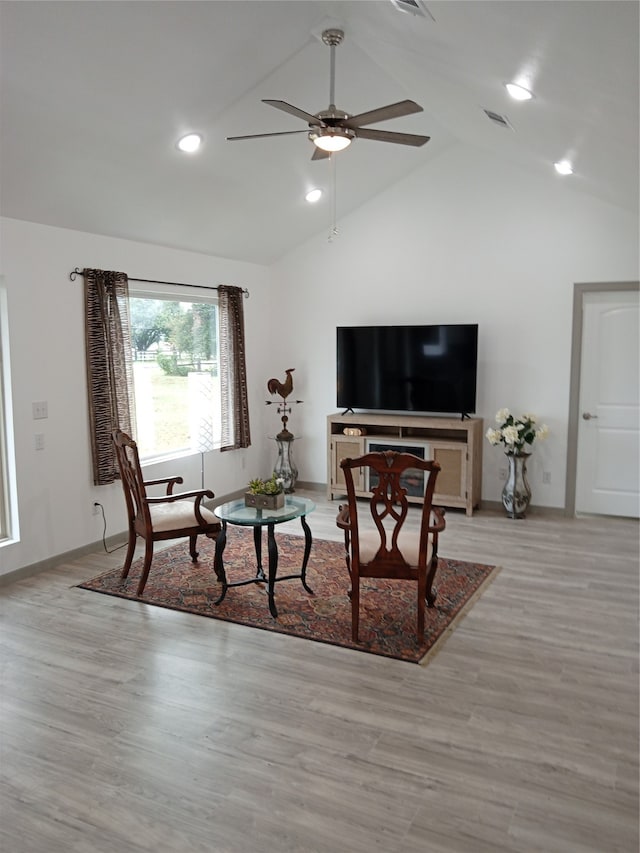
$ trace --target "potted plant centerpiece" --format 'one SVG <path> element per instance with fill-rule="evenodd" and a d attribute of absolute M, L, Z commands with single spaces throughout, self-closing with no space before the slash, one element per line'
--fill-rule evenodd
<path fill-rule="evenodd" d="M 245 505 L 249 507 L 254 507 L 258 509 L 277 509 L 283 507 L 285 502 L 284 483 L 284 479 L 276 476 L 275 471 L 269 479 L 263 480 L 258 478 L 251 480 L 248 486 L 248 490 L 245 494 Z"/>
<path fill-rule="evenodd" d="M 508 408 L 502 408 L 495 415 L 498 428 L 489 428 L 486 433 L 486 437 L 492 445 L 503 444 L 509 463 L 509 470 L 502 494 L 503 505 L 510 518 L 524 518 L 531 499 L 531 490 L 526 477 L 526 463 L 531 454 L 526 450 L 537 440 L 544 440 L 548 435 L 549 430 L 546 424 L 536 427 L 536 416 L 529 414 L 523 414 L 519 417 L 515 417 Z"/>

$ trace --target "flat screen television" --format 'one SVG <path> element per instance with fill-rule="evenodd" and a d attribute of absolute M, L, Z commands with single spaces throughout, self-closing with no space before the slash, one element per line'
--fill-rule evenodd
<path fill-rule="evenodd" d="M 448 325 L 392 326 L 357 326 L 337 328 L 337 406 L 346 410 L 356 409 L 467 415 L 476 411 L 476 396 L 478 324 L 453 324 Z"/>

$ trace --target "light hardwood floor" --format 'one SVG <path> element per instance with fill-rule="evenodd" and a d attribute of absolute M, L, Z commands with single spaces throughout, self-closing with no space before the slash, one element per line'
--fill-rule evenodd
<path fill-rule="evenodd" d="M 77 589 L 74 585 L 122 562 L 122 552 L 93 554 L 0 589 L 2 632 L 0 849 L 5 853 L 196 853 L 538 853 L 638 853 L 638 524 L 622 519 L 568 519 L 538 510 L 522 521 L 509 520 L 498 510 L 484 510 L 469 518 L 450 510 L 440 552 L 450 557 L 502 565 L 502 570 L 428 665 L 420 666 L 161 609 Z M 309 521 L 315 537 L 340 539 L 334 523 L 338 502 L 329 505 L 320 493 L 307 493 L 319 502 Z"/>

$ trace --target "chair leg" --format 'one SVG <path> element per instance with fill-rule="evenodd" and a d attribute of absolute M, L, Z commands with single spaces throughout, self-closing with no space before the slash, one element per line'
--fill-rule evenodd
<path fill-rule="evenodd" d="M 427 603 L 430 608 L 434 607 L 437 595 L 437 591 L 433 589 L 433 584 L 438 566 L 438 560 L 437 555 L 434 555 L 431 561 L 426 579 L 426 592 L 425 592 Z"/>
<path fill-rule="evenodd" d="M 425 602 L 427 591 L 426 567 L 424 572 L 420 572 L 418 578 L 417 620 L 417 635 L 419 644 L 424 642 L 425 612 Z"/>
<path fill-rule="evenodd" d="M 197 534 L 190 536 L 190 554 L 193 562 L 196 562 L 198 557 L 198 553 L 196 549 L 197 538 Z"/>
<path fill-rule="evenodd" d="M 359 642 L 359 598 L 360 588 L 359 577 L 352 576 L 351 602 L 352 616 L 352 641 L 356 643 Z"/>
<path fill-rule="evenodd" d="M 345 559 L 347 571 L 351 580 L 351 569 L 350 546 L 350 537 L 348 531 L 345 531 L 344 536 Z"/>
<path fill-rule="evenodd" d="M 129 537 L 127 550 L 124 565 L 121 574 L 121 579 L 125 579 L 128 575 L 131 565 L 136 545 L 136 534 L 131 528 L 129 532 Z"/>
<path fill-rule="evenodd" d="M 146 584 L 153 556 L 153 542 L 150 538 L 145 541 L 145 549 L 144 562 L 141 576 L 137 590 L 137 596 L 141 597 Z"/>
<path fill-rule="evenodd" d="M 350 547 L 350 538 L 349 534 L 346 530 L 344 533 L 345 553 L 345 561 L 347 570 L 351 584 L 351 587 L 348 592 L 348 596 L 351 601 L 352 597 L 353 580 L 351 568 Z"/>

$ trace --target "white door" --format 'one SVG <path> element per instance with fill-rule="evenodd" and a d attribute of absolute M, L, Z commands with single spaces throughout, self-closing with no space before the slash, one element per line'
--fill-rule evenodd
<path fill-rule="evenodd" d="M 576 491 L 576 512 L 635 517 L 640 517 L 640 378 L 639 357 L 640 323 L 639 296 L 637 291 L 585 293 L 583 297 L 583 319 Z"/>

